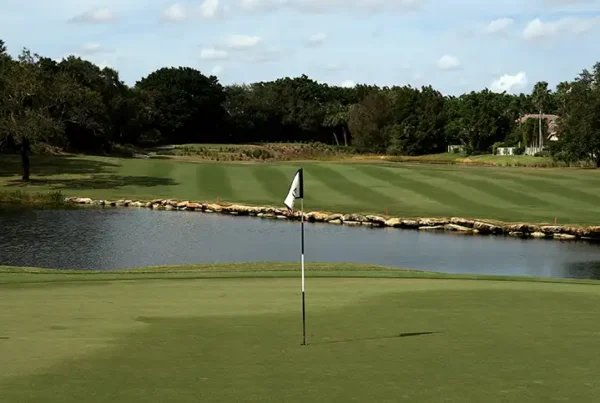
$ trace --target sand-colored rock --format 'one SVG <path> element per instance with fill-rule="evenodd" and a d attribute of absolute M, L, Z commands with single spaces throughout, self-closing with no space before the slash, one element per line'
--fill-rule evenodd
<path fill-rule="evenodd" d="M 343 221 L 346 222 L 346 221 L 357 222 L 362 222 L 367 221 L 366 217 L 361 215 L 355 214 L 345 214 L 343 217 Z"/>
<path fill-rule="evenodd" d="M 545 238 L 547 235 L 545 233 L 541 232 L 533 232 L 535 233 L 531 233 L 531 237 L 536 238 Z"/>
<path fill-rule="evenodd" d="M 145 205 L 146 208 L 153 208 L 153 203 L 150 201 L 149 203 L 148 201 Z"/>
<path fill-rule="evenodd" d="M 474 224 L 474 229 L 476 229 L 482 234 L 502 234 L 503 232 L 503 228 L 496 225 L 491 224 L 478 221 L 477 220 Z"/>
<path fill-rule="evenodd" d="M 402 220 L 399 218 L 391 218 L 387 220 L 386 220 L 384 225 L 387 227 L 389 227 L 398 228 L 402 226 Z"/>
<path fill-rule="evenodd" d="M 508 232 L 508 235 L 512 237 L 524 237 L 524 233 L 523 232 L 515 231 L 512 231 Z"/>
<path fill-rule="evenodd" d="M 140 208 L 145 206 L 142 202 L 138 201 L 136 201 L 129 204 L 130 207 L 135 207 Z"/>
<path fill-rule="evenodd" d="M 331 222 L 329 221 L 339 220 L 341 221 L 343 217 L 343 215 L 338 213 L 333 213 L 335 214 L 331 214 L 327 217 L 326 221 Z"/>
<path fill-rule="evenodd" d="M 417 229 L 421 230 L 430 231 L 444 230 L 446 226 L 442 225 L 438 225 L 436 226 L 421 226 Z"/>
<path fill-rule="evenodd" d="M 344 225 L 351 226 L 358 226 L 362 225 L 362 222 L 358 221 L 348 221 L 344 220 L 343 223 Z"/>
<path fill-rule="evenodd" d="M 513 224 L 504 226 L 504 231 L 507 232 L 518 232 L 527 233 L 540 232 L 540 228 L 539 226 L 523 223 L 516 223 L 518 224 Z"/>
<path fill-rule="evenodd" d="M 411 219 L 405 219 L 401 221 L 401 228 L 415 229 L 419 228 L 419 221 Z"/>
<path fill-rule="evenodd" d="M 336 219 L 328 221 L 329 224 L 340 225 L 342 225 L 343 224 L 341 220 L 339 219 Z"/>
<path fill-rule="evenodd" d="M 548 234 L 554 234 L 563 232 L 563 227 L 561 226 L 557 226 L 551 225 L 553 226 L 544 226 L 540 227 L 540 232 L 542 232 Z"/>
<path fill-rule="evenodd" d="M 377 226 L 384 226 L 386 221 L 386 219 L 380 216 L 373 215 L 370 215 L 366 216 L 367 221 L 372 223 Z"/>
<path fill-rule="evenodd" d="M 459 232 L 472 233 L 474 229 L 456 224 L 446 224 L 444 227 L 445 230 L 450 231 Z"/>
<path fill-rule="evenodd" d="M 92 199 L 90 198 L 77 198 L 73 200 L 75 201 L 74 202 L 78 204 L 92 204 Z"/>
<path fill-rule="evenodd" d="M 313 211 L 315 212 L 310 212 L 305 215 L 306 216 L 306 220 L 310 222 L 324 222 L 329 218 L 330 214 L 328 213 Z"/>
<path fill-rule="evenodd" d="M 554 235 L 553 233 L 553 238 L 563 240 L 573 240 L 577 238 L 577 236 L 571 234 L 561 233 L 555 233 Z"/>
<path fill-rule="evenodd" d="M 170 204 L 167 204 L 164 206 L 165 210 L 173 210 L 176 208 L 174 207 Z"/>
<path fill-rule="evenodd" d="M 217 204 L 214 204 L 210 203 L 212 204 L 207 204 L 206 208 L 212 210 L 214 212 L 221 212 L 222 208 L 221 206 Z"/>
<path fill-rule="evenodd" d="M 190 202 L 188 201 L 185 201 L 177 203 L 176 207 L 179 209 L 180 208 L 186 208 L 188 203 Z"/>
<path fill-rule="evenodd" d="M 185 207 L 186 207 L 186 209 L 195 211 L 196 210 L 200 210 L 202 209 L 202 205 L 198 203 L 188 202 Z"/>
<path fill-rule="evenodd" d="M 459 217 L 452 217 L 450 221 L 451 224 L 459 225 L 460 226 L 469 228 L 473 228 L 474 224 L 474 220 L 467 219 Z"/>
<path fill-rule="evenodd" d="M 432 226 L 430 227 L 442 226 L 448 223 L 448 221 L 444 219 L 430 218 L 420 218 L 418 221 L 420 227 L 425 226 Z"/>

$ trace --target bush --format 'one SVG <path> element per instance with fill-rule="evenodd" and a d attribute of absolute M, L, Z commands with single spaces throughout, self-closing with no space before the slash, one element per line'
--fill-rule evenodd
<path fill-rule="evenodd" d="M 521 147 L 516 147 L 514 150 L 514 155 L 524 155 L 525 151 L 525 147 Z"/>
<path fill-rule="evenodd" d="M 550 151 L 546 150 L 544 150 L 542 151 L 538 152 L 533 156 L 538 157 L 550 157 L 551 155 Z"/>

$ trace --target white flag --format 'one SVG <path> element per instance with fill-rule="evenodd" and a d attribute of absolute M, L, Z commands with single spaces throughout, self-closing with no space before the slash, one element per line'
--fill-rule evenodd
<path fill-rule="evenodd" d="M 295 199 L 303 199 L 303 170 L 301 167 L 296 173 L 291 184 L 289 191 L 285 199 L 284 203 L 290 211 L 293 211 L 294 203 Z"/>

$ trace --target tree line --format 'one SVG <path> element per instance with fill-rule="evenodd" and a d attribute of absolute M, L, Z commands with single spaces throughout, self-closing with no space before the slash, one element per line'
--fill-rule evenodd
<path fill-rule="evenodd" d="M 117 71 L 70 55 L 59 62 L 24 49 L 15 59 L 8 54 L 4 42 L 0 40 L 0 152 L 21 152 L 26 166 L 28 152 L 53 148 L 75 152 L 112 152 L 118 144 L 145 147 L 166 144 L 201 143 L 310 142 L 319 142 L 350 147 L 358 152 L 400 155 L 417 155 L 446 152 L 448 145 L 460 145 L 466 154 L 491 153 L 501 145 L 522 148 L 528 146 L 546 147 L 544 152 L 564 161 L 593 161 L 600 167 L 600 62 L 571 81 L 562 82 L 552 91 L 546 82 L 538 82 L 529 94 L 496 93 L 486 89 L 457 96 L 447 96 L 431 87 L 357 85 L 347 88 L 319 83 L 305 75 L 249 84 L 223 86 L 215 76 L 208 76 L 191 67 L 160 68 L 129 87 L 121 80 Z M 548 115 L 558 115 L 557 123 L 558 141 L 548 141 Z M 535 117 L 522 123 L 518 119 L 529 114 Z"/>

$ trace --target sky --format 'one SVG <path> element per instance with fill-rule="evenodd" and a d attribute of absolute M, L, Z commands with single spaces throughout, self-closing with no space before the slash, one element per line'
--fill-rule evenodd
<path fill-rule="evenodd" d="M 119 71 L 121 79 L 131 85 L 158 68 L 186 66 L 196 68 L 206 75 L 215 75 L 223 85 L 248 83 L 303 75 L 333 85 L 352 86 L 356 84 L 432 86 L 445 94 L 454 95 L 486 88 L 499 92 L 528 93 L 537 81 L 546 80 L 553 89 L 559 82 L 573 79 L 585 68 L 591 68 L 600 58 L 597 45 L 600 39 L 600 0 L 219 0 L 61 0 L 0 0 L 0 39 L 4 40 L 11 55 L 17 55 L 23 48 L 58 61 L 69 55 L 76 55 L 102 66 L 109 66 Z"/>

